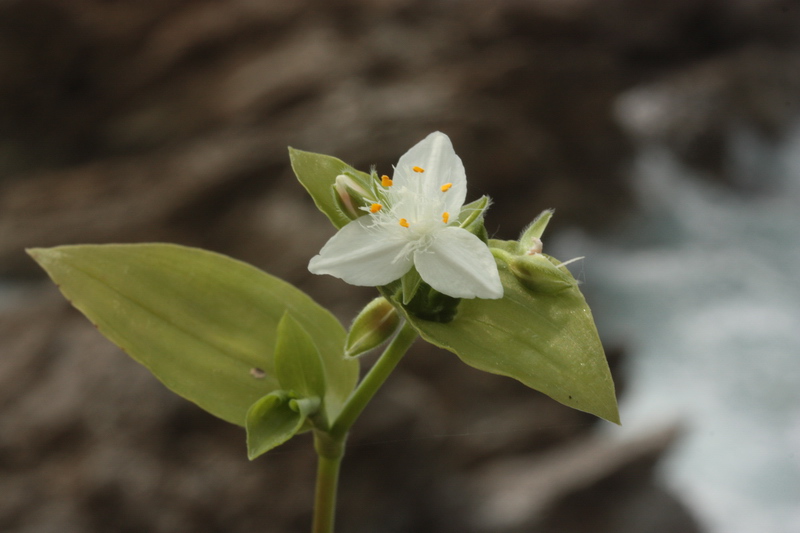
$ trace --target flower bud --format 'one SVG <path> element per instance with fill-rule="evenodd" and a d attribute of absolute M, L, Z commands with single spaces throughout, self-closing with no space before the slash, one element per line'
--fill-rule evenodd
<path fill-rule="evenodd" d="M 349 218 L 353 220 L 367 214 L 361 208 L 368 205 L 374 201 L 374 195 L 369 192 L 368 187 L 361 183 L 358 179 L 346 174 L 340 174 L 336 178 L 333 186 L 337 203 L 344 214 Z"/>
<path fill-rule="evenodd" d="M 510 270 L 525 287 L 535 292 L 548 293 L 554 293 L 575 286 L 577 282 L 562 264 L 556 264 L 550 257 L 540 253 L 511 256 L 507 264 Z"/>
<path fill-rule="evenodd" d="M 577 282 L 565 266 L 571 262 L 583 258 L 577 258 L 563 263 L 549 256 L 542 253 L 543 247 L 541 237 L 553 214 L 553 210 L 544 210 L 523 232 L 519 241 L 490 241 L 491 250 L 495 258 L 506 264 L 508 268 L 524 287 L 534 292 L 545 293 L 556 293 L 576 286 Z"/>
<path fill-rule="evenodd" d="M 397 329 L 400 323 L 400 317 L 392 304 L 383 297 L 378 297 L 368 304 L 359 314 L 354 321 L 347 335 L 345 343 L 345 356 L 349 358 L 357 357 L 384 343 Z"/>

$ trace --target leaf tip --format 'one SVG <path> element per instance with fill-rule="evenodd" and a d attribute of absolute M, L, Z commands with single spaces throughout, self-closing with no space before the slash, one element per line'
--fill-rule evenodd
<path fill-rule="evenodd" d="M 38 263 L 40 258 L 47 250 L 43 248 L 25 248 L 25 252 Z"/>
<path fill-rule="evenodd" d="M 621 423 L 618 405 L 615 398 L 611 402 L 604 406 L 593 409 L 590 413 L 608 422 L 621 426 Z"/>
<path fill-rule="evenodd" d="M 290 162 L 294 163 L 295 159 L 298 155 L 303 153 L 303 151 L 290 146 L 287 147 L 289 153 L 290 161 Z"/>
<path fill-rule="evenodd" d="M 25 251 L 34 261 L 46 270 L 45 265 L 51 262 L 59 257 L 60 253 L 59 249 L 57 248 L 26 248 Z"/>
<path fill-rule="evenodd" d="M 260 452 L 251 447 L 249 441 L 247 444 L 247 457 L 249 461 L 253 461 L 264 454 Z"/>

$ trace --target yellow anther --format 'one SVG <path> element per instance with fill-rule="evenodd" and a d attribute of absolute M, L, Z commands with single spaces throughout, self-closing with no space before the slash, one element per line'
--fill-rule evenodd
<path fill-rule="evenodd" d="M 381 204 L 377 203 L 372 203 L 370 207 L 370 213 L 376 213 L 382 209 L 383 207 Z"/>
<path fill-rule="evenodd" d="M 416 166 L 415 166 L 411 168 L 413 171 L 419 173 L 423 173 L 425 170 L 423 168 Z"/>
<path fill-rule="evenodd" d="M 407 219 L 403 218 L 402 217 L 399 221 L 400 226 L 407 228 L 409 227 L 409 223 L 408 223 Z"/>
<path fill-rule="evenodd" d="M 440 188 L 441 191 L 444 192 L 448 191 L 452 186 L 452 183 L 447 183 L 443 185 Z"/>
<path fill-rule="evenodd" d="M 443 222 L 446 224 L 448 223 L 449 219 L 449 213 L 447 212 L 443 212 L 442 217 Z"/>
<path fill-rule="evenodd" d="M 381 176 L 381 185 L 384 187 L 388 187 L 392 186 L 393 182 L 394 181 L 387 176 L 388 175 L 385 175 Z"/>

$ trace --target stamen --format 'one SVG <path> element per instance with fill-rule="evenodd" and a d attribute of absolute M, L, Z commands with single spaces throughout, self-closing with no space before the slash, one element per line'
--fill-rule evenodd
<path fill-rule="evenodd" d="M 400 226 L 407 228 L 409 227 L 409 223 L 408 223 L 407 219 L 403 218 L 402 217 L 399 221 Z"/>
<path fill-rule="evenodd" d="M 423 173 L 425 170 L 423 168 L 416 166 L 415 166 L 411 168 L 413 171 L 419 173 Z"/>
<path fill-rule="evenodd" d="M 446 224 L 448 223 L 449 219 L 449 213 L 447 212 L 443 212 L 442 217 L 443 222 Z"/>
<path fill-rule="evenodd" d="M 453 184 L 451 183 L 447 183 L 443 185 L 442 185 L 440 189 L 442 192 L 446 192 L 447 191 L 451 188 Z"/>
<path fill-rule="evenodd" d="M 388 177 L 387 175 L 383 175 L 382 177 L 381 175 L 381 185 L 384 187 L 389 187 L 393 185 L 393 180 Z"/>
<path fill-rule="evenodd" d="M 372 203 L 370 207 L 370 213 L 376 213 L 382 209 L 383 207 L 381 204 L 377 203 Z"/>

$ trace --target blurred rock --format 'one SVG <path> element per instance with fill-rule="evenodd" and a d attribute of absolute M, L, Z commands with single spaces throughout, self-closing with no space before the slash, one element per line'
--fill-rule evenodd
<path fill-rule="evenodd" d="M 598 527 L 618 533 L 637 533 L 645 530 L 662 533 L 687 533 L 700 531 L 698 525 L 676 500 L 652 484 L 653 468 L 661 455 L 677 437 L 676 427 L 666 429 L 624 443 L 607 437 L 577 438 L 567 445 L 535 457 L 508 458 L 496 461 L 475 473 L 470 481 L 476 495 L 472 514 L 481 531 L 508 531 L 555 532 L 560 531 L 585 532 L 596 531 Z"/>

